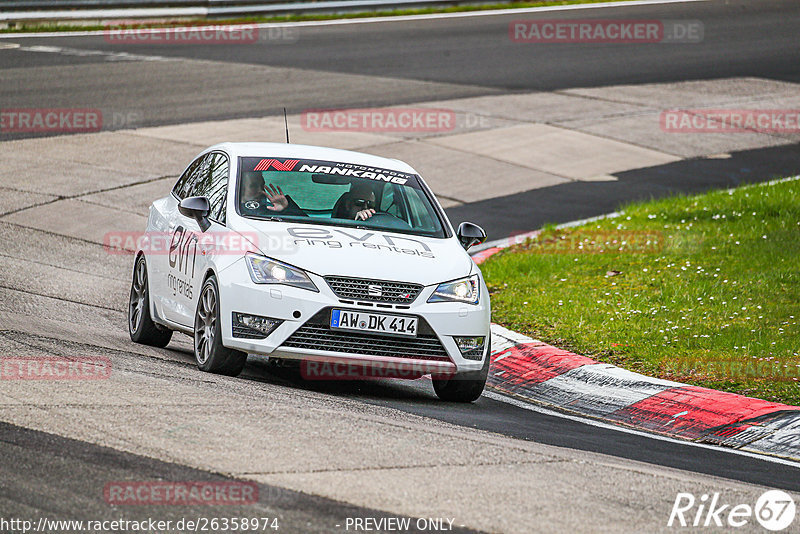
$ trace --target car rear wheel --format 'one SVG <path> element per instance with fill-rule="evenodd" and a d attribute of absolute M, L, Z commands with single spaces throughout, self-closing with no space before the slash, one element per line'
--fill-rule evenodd
<path fill-rule="evenodd" d="M 438 377 L 434 375 L 432 379 L 434 389 L 438 397 L 442 400 L 447 401 L 468 403 L 477 400 L 481 395 L 483 391 L 487 380 L 490 363 L 490 354 L 491 350 L 490 337 L 487 341 L 489 349 L 485 357 L 485 361 L 483 367 L 478 371 L 473 371 L 458 373 L 451 375 Z"/>
<path fill-rule="evenodd" d="M 157 324 L 152 319 L 150 313 L 150 303 L 146 261 L 143 255 L 136 260 L 133 274 L 128 311 L 128 320 L 129 332 L 131 340 L 137 343 L 164 348 L 172 338 L 172 331 Z"/>
<path fill-rule="evenodd" d="M 195 316 L 194 337 L 194 353 L 198 367 L 204 371 L 230 376 L 238 376 L 246 365 L 247 353 L 227 348 L 222 345 L 221 322 L 219 318 L 219 291 L 215 276 L 211 276 L 204 283 L 201 291 Z"/>

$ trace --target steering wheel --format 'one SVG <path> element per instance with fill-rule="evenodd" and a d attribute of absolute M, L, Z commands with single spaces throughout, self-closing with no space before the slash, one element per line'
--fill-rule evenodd
<path fill-rule="evenodd" d="M 379 225 L 390 228 L 403 229 L 411 229 L 412 227 L 405 221 L 392 214 L 385 212 L 376 212 L 366 221 L 380 221 Z M 365 222 L 364 220 L 359 222 Z"/>

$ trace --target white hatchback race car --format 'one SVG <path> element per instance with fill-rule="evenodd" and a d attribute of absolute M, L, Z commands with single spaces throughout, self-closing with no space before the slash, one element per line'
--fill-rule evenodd
<path fill-rule="evenodd" d="M 485 231 L 472 223 L 462 223 L 455 232 L 438 202 L 415 169 L 400 161 L 349 151 L 300 145 L 265 143 L 225 143 L 206 149 L 186 169 L 168 196 L 152 203 L 145 236 L 136 253 L 128 317 L 130 337 L 134 342 L 164 347 L 176 330 L 194 336 L 194 355 L 200 370 L 235 376 L 242 371 L 249 352 L 281 360 L 299 360 L 305 378 L 325 380 L 372 377 L 416 378 L 430 373 L 437 396 L 445 400 L 470 402 L 480 397 L 489 371 L 490 299 L 480 271 L 465 250 L 485 240 Z"/>

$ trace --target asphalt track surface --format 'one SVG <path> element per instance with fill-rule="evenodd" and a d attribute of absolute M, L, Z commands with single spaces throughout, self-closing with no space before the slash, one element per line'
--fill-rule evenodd
<path fill-rule="evenodd" d="M 108 506 L 97 498 L 97 489 L 112 481 L 147 479 L 165 482 L 199 481 L 211 483 L 225 483 L 235 480 L 220 475 L 54 435 L 0 423 L 0 451 L 4 464 L 3 489 L 0 493 L 0 509 L 6 512 L 24 512 L 30 517 L 108 518 Z M 259 503 L 225 507 L 225 517 L 279 518 L 279 532 L 329 532 L 346 523 L 348 517 L 394 518 L 398 516 L 259 483 L 258 490 Z M 174 507 L 144 505 L 127 510 L 124 518 L 130 521 L 146 521 L 150 518 L 176 523 L 185 518 L 207 517 L 209 507 L 201 505 Z M 452 532 L 476 532 L 455 525 Z"/>
<path fill-rule="evenodd" d="M 707 38 L 699 45 L 604 46 L 574 45 L 534 48 L 514 45 L 507 40 L 508 23 L 522 16 L 509 15 L 305 28 L 292 46 L 261 43 L 249 46 L 114 46 L 97 37 L 13 38 L 2 41 L 81 50 L 99 50 L 191 60 L 170 62 L 168 71 L 147 79 L 121 62 L 108 62 L 105 57 L 0 49 L 0 70 L 13 69 L 13 74 L 0 81 L 0 99 L 5 107 L 61 107 L 87 105 L 102 108 L 148 108 L 145 126 L 213 119 L 271 115 L 286 105 L 291 112 L 313 107 L 371 106 L 478 95 L 574 87 L 750 76 L 800 82 L 800 49 L 797 38 L 800 5 L 795 1 L 712 2 L 613 8 L 613 17 L 702 20 Z M 294 371 L 251 366 L 242 379 L 343 397 L 518 438 L 800 492 L 800 469 L 759 459 L 606 429 L 531 411 L 486 397 L 468 406 L 439 402 L 426 380 L 405 383 L 386 381 L 327 384 L 302 382 Z M 649 186 L 635 188 L 623 178 L 614 184 L 571 184 L 449 209 L 453 221 L 470 218 L 501 234 L 519 225 L 517 205 L 530 206 L 525 222 L 531 229 L 546 221 L 564 221 L 614 210 L 620 202 L 676 190 L 698 190 L 734 184 L 746 179 L 746 173 L 765 175 L 798 173 L 800 149 L 794 145 L 735 153 L 732 159 L 679 162 L 630 178 Z M 143 472 L 186 480 L 220 475 L 187 472 L 188 468 L 5 424 L 0 426 L 0 465 L 3 473 L 18 473 L 4 480 L 0 500 L 3 509 L 51 511 L 55 501 L 66 513 L 87 505 L 79 487 L 88 476 L 103 481 Z M 265 513 L 282 511 L 283 516 L 307 522 L 309 531 L 330 529 L 330 521 L 349 515 L 381 513 L 264 485 L 262 491 L 280 496 Z M 247 64 L 299 69 L 268 84 L 255 98 Z M 96 64 L 98 76 L 94 81 L 71 76 L 69 66 Z M 45 83 L 35 74 L 38 66 L 64 66 L 59 79 Z M 604 18 L 605 12 L 544 14 L 536 18 Z M 703 182 L 680 182 L 688 168 L 709 178 Z M 492 208 L 507 207 L 505 214 L 482 218 L 490 202 Z M 363 75 L 356 87 L 352 79 L 337 81 L 336 74 Z M 191 105 L 174 106 L 175 92 Z M 198 72 L 198 61 L 209 60 L 206 71 Z M 371 85 L 372 76 L 384 78 L 383 83 Z M 74 491 L 59 489 L 64 480 Z M 188 362 L 185 353 L 174 356 Z"/>
<path fill-rule="evenodd" d="M 281 379 L 285 385 L 350 396 L 368 403 L 389 407 L 459 425 L 476 428 L 550 445 L 610 454 L 623 458 L 795 491 L 800 490 L 800 468 L 780 466 L 762 459 L 732 455 L 727 450 L 698 448 L 691 445 L 652 439 L 648 437 L 598 427 L 554 416 L 529 411 L 507 403 L 484 397 L 469 405 L 443 403 L 436 397 L 428 380 L 422 379 L 413 382 L 383 381 L 350 383 L 342 382 L 315 384 L 302 381 L 294 371 L 264 373 L 261 378 L 269 380 Z"/>

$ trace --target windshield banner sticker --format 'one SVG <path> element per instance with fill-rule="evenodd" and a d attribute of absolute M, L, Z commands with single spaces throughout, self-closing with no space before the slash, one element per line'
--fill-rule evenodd
<path fill-rule="evenodd" d="M 280 161 L 271 157 L 270 159 L 260 159 L 252 171 L 293 171 L 357 177 L 402 185 L 416 186 L 415 175 L 398 171 L 357 164 L 314 160 L 295 160 L 295 159 Z M 257 158 L 246 158 L 254 160 Z"/>

